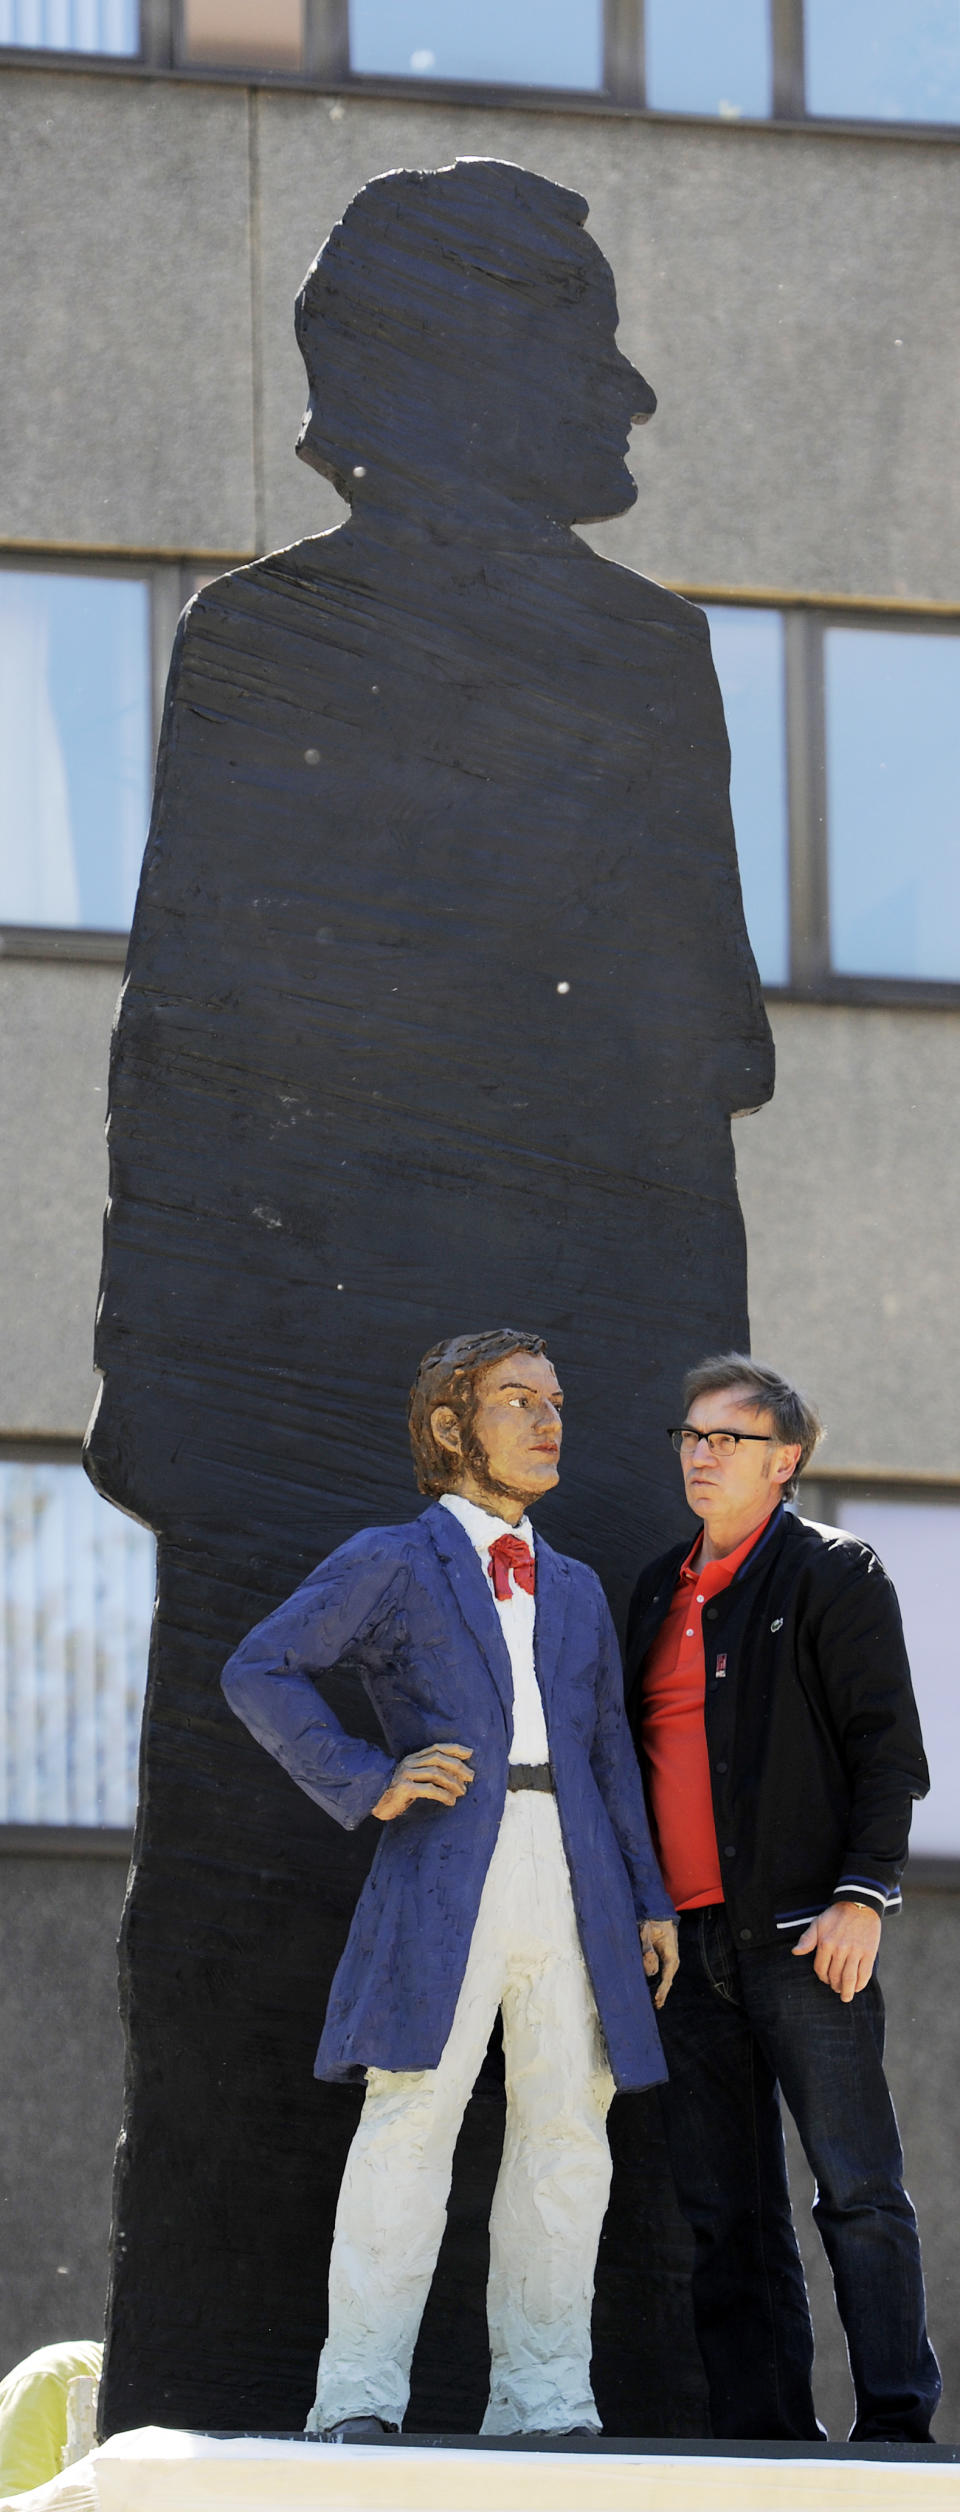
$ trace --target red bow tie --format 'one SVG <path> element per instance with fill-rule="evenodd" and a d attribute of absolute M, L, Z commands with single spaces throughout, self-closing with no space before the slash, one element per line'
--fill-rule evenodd
<path fill-rule="evenodd" d="M 489 1566 L 497 1601 L 505 1601 L 511 1597 L 510 1572 L 512 1568 L 517 1586 L 532 1596 L 535 1589 L 535 1557 L 526 1544 L 513 1534 L 504 1534 L 489 1545 Z"/>

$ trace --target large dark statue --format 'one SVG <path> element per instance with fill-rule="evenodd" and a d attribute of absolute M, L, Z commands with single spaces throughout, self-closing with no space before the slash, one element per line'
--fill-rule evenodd
<path fill-rule="evenodd" d="M 542 1328 L 572 1399 L 564 1485 L 541 1512 L 549 1541 L 598 1568 L 617 1611 L 632 1567 L 678 1531 L 664 1432 L 682 1367 L 704 1350 L 745 1342 L 745 1265 L 728 1118 L 770 1095 L 772 1053 L 743 921 L 727 795 L 728 745 L 701 612 L 591 552 L 570 527 L 626 509 L 637 493 L 624 461 L 631 421 L 651 413 L 655 396 L 617 348 L 614 286 L 576 195 L 508 165 L 469 160 L 441 173 L 385 175 L 354 200 L 305 282 L 296 314 L 311 394 L 299 452 L 339 486 L 353 510 L 341 529 L 231 573 L 191 604 L 178 635 L 111 1079 L 111 1186 L 96 1357 L 104 1379 L 87 1461 L 100 1490 L 158 1530 L 159 1578 L 135 1860 L 123 1940 L 129 2086 L 118 2167 L 104 2429 L 148 2422 L 297 2431 L 312 2393 L 334 2204 L 359 2104 L 351 2088 L 312 2082 L 315 2037 L 377 1827 L 337 1831 L 232 1720 L 217 1688 L 221 1665 L 243 1632 L 356 1527 L 415 1515 L 401 1400 L 420 1351 L 445 1333 L 507 1316 Z M 610 2432 L 702 2431 L 701 2391 L 686 2322 L 686 2256 L 647 2094 L 615 2104 L 610 2141 L 622 2175 L 601 2251 L 595 2322 L 597 2404 Z M 449 2229 L 418 2349 L 408 2429 L 475 2430 L 485 2397 L 484 2245 L 503 2111 L 492 2057 L 461 2136 Z M 323 1689 L 356 1734 L 358 1685 L 345 1663 Z"/>

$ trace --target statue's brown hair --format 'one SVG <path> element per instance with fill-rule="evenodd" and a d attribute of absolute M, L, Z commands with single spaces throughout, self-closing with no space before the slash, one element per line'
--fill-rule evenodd
<path fill-rule="evenodd" d="M 452 1487 L 457 1474 L 457 1462 L 434 1438 L 430 1416 L 439 1406 L 449 1406 L 457 1418 L 466 1449 L 477 1411 L 480 1380 L 490 1365 L 518 1350 L 538 1357 L 545 1351 L 544 1337 L 505 1326 L 476 1334 L 447 1338 L 431 1347 L 421 1361 L 409 1396 L 408 1417 L 410 1440 L 418 1486 L 423 1494 L 436 1498 Z"/>

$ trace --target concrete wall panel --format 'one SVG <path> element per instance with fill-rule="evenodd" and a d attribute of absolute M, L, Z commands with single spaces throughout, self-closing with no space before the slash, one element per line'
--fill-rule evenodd
<path fill-rule="evenodd" d="M 253 547 L 254 527 L 248 117 L 246 92 L 112 78 L 6 70 L 0 82 L 0 216 L 4 238 L 4 355 L 0 393 L 0 540 L 113 549 L 242 552 Z"/>
<path fill-rule="evenodd" d="M 293 299 L 305 268 L 355 189 L 396 164 L 444 165 L 458 154 L 493 154 L 516 160 L 586 193 L 592 228 L 618 275 L 622 344 L 656 386 L 661 406 L 652 424 L 633 438 L 639 501 L 630 516 L 589 536 L 631 566 L 674 583 L 936 601 L 956 598 L 947 545 L 960 271 L 952 245 L 957 159 L 936 144 L 740 130 L 272 93 L 256 98 L 264 508 L 267 545 L 325 528 L 343 512 L 337 498 L 291 459 L 305 392 L 291 324 Z"/>
<path fill-rule="evenodd" d="M 116 1942 L 126 1877 L 126 1862 L 114 1856 L 30 1856 L 0 1854 L 0 1930 L 5 1951 L 0 1986 L 0 2245 L 4 2261 L 0 2288 L 0 2368 L 4 2373 L 36 2347 L 71 2338 L 100 2339 L 103 2334 L 113 2153 L 121 2117 L 122 2043 L 117 2008 Z"/>
<path fill-rule="evenodd" d="M 97 1388 L 91 1360 L 107 1170 L 104 1130 L 109 1039 L 120 976 L 118 967 L 10 961 L 0 961 L 0 1154 L 7 1190 L 0 1201 L 0 1281 L 5 1289 L 0 1318 L 0 1380 L 3 1390 L 0 1430 L 3 1434 L 81 1434 Z"/>
<path fill-rule="evenodd" d="M 821 1459 L 832 1470 L 924 1477 L 960 1478 L 960 1431 L 951 1397 L 960 1373 L 960 1303 L 957 1298 L 956 1248 L 960 1242 L 960 1177 L 953 1151 L 960 1083 L 960 1012 L 780 1005 L 772 1007 L 778 1066 L 776 1093 L 769 1108 L 735 1126 L 738 1179 L 747 1228 L 753 1348 L 795 1377 L 823 1407 L 829 1431 Z"/>

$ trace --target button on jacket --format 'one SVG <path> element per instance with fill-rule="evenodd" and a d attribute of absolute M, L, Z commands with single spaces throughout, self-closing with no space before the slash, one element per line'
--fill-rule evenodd
<path fill-rule="evenodd" d="M 328 2079 L 358 2077 L 368 2065 L 395 2071 L 436 2067 L 450 2033 L 485 1879 L 503 1815 L 513 1728 L 513 1681 L 508 1650 L 490 1585 L 468 1533 L 452 1513 L 437 1503 L 408 1525 L 363 1531 L 331 1555 L 294 1594 L 244 1640 L 223 1671 L 223 1686 L 232 1708 L 307 1794 L 350 1830 L 371 1812 L 403 1755 L 444 1738 L 471 1747 L 476 1779 L 454 1807 L 424 1799 L 383 1827 L 330 1995 L 315 2072 Z M 642 1784 L 624 1712 L 619 1649 L 604 1594 L 594 1572 L 536 1538 L 535 1659 L 578 1930 L 616 2083 L 633 2089 L 662 2080 L 666 2074 L 638 1937 L 638 1919 L 673 1916 L 650 1843 Z M 386 1751 L 345 1734 L 313 1680 L 343 1658 L 357 1671 L 382 1723 Z"/>
<path fill-rule="evenodd" d="M 898 1906 L 913 1800 L 927 1794 L 929 1780 L 895 1590 L 870 1547 L 842 1531 L 803 1520 L 781 1507 L 728 1588 L 704 1607 L 705 1723 L 724 1898 L 735 1941 L 758 1944 L 798 1930 L 837 1897 L 861 1900 L 881 1912 Z M 687 1538 L 643 1571 L 632 1600 L 627 1635 L 627 1702 L 635 1737 L 640 1744 L 643 1661 L 669 1607 L 690 1542 Z"/>

